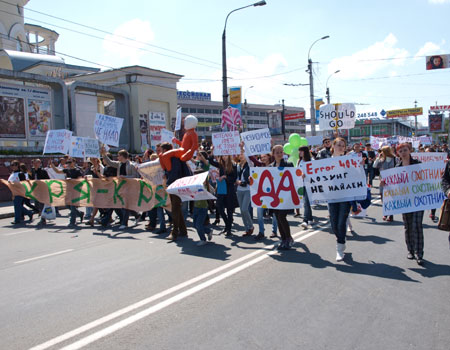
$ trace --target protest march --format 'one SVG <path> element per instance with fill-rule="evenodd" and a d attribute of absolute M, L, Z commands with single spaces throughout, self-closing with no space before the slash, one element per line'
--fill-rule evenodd
<path fill-rule="evenodd" d="M 114 222 L 114 211 L 121 230 L 128 230 L 130 215 L 135 217 L 135 225 L 148 216 L 149 221 L 145 228 L 160 234 L 166 234 L 168 225 L 172 227 L 167 237 L 168 241 L 175 241 L 187 235 L 186 222 L 190 213 L 199 237 L 199 245 L 204 245 L 212 239 L 213 227 L 223 222 L 222 232 L 227 237 L 233 236 L 233 213 L 237 207 L 244 223 L 243 237 L 252 236 L 255 229 L 251 211 L 256 208 L 259 233 L 253 237 L 257 240 L 265 240 L 264 219 L 270 216 L 273 224 L 272 239 L 280 238 L 277 250 L 289 250 L 295 248 L 287 216 L 296 213 L 294 218 L 300 217 L 300 210 L 304 211 L 301 227 L 305 230 L 312 229 L 316 224 L 313 213 L 313 206 L 326 204 L 329 212 L 329 226 L 336 239 L 336 261 L 342 261 L 345 257 L 347 228 L 351 226 L 352 216 L 365 216 L 376 194 L 372 185 L 375 175 L 374 169 L 379 170 L 379 194 L 383 210 L 383 221 L 392 222 L 395 215 L 402 214 L 404 223 L 408 258 L 423 264 L 423 236 L 422 221 L 424 211 L 430 210 L 432 220 L 437 220 L 436 211 L 448 197 L 450 177 L 447 165 L 448 150 L 437 146 L 430 152 L 423 152 L 422 141 L 428 143 L 426 139 L 386 138 L 372 138 L 375 147 L 356 144 L 350 147 L 342 137 L 320 140 L 316 137 L 304 138 L 297 134 L 291 134 L 288 143 L 274 146 L 270 130 L 266 128 L 244 132 L 236 130 L 213 133 L 210 145 L 203 143 L 199 146 L 196 132 L 197 118 L 191 115 L 184 121 L 185 133 L 181 140 L 163 125 L 159 113 L 151 117 L 157 132 L 155 148 L 149 148 L 141 155 L 132 156 L 126 149 L 118 150 L 116 158 L 108 151 L 112 147 L 118 149 L 123 119 L 97 113 L 93 125 L 96 139 L 74 135 L 70 130 L 48 130 L 43 153 L 64 155 L 56 163 L 53 159 L 47 164 L 36 158 L 30 171 L 13 161 L 10 178 L 0 182 L 9 188 L 14 198 L 15 218 L 14 225 L 22 224 L 27 215 L 32 223 L 34 213 L 42 216 L 38 225 L 48 225 L 58 208 L 70 208 L 69 227 L 76 227 L 78 217 L 92 227 L 97 223 L 104 229 L 109 229 Z M 354 124 L 355 112 L 353 104 L 323 105 L 320 109 L 320 127 L 326 130 L 350 129 Z M 36 212 L 32 212 L 23 206 L 31 201 L 35 203 Z M 215 222 L 210 222 L 210 214 L 215 217 Z M 81 168 L 77 163 L 77 158 L 83 163 Z"/>

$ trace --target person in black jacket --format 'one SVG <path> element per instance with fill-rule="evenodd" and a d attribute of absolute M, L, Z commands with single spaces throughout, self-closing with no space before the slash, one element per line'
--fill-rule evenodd
<path fill-rule="evenodd" d="M 289 223 L 287 220 L 287 214 L 292 210 L 280 209 L 272 209 L 276 217 L 281 238 L 281 243 L 277 249 L 280 250 L 290 250 L 294 242 L 290 232 L 290 228 Z M 272 149 L 272 154 L 274 161 L 270 166 L 280 168 L 287 167 L 291 167 L 295 166 L 292 163 L 285 161 L 283 157 L 284 153 L 282 145 L 275 145 Z"/>
<path fill-rule="evenodd" d="M 240 155 L 240 161 L 237 167 L 237 181 L 236 179 L 237 190 L 236 192 L 244 225 L 246 230 L 245 234 L 242 236 L 249 236 L 253 234 L 254 229 L 252 220 L 249 209 L 250 201 L 250 191 L 249 180 L 250 172 L 249 165 L 246 159 L 244 152 L 242 151 Z M 262 237 L 258 238 L 264 238 L 264 234 L 262 233 Z"/>
<path fill-rule="evenodd" d="M 13 200 L 14 204 L 14 221 L 11 223 L 16 226 L 22 222 L 24 216 L 28 216 L 30 223 L 33 219 L 33 212 L 30 211 L 24 208 L 23 205 L 24 197 L 20 196 L 15 196 Z M 12 172 L 7 180 L 10 182 L 18 182 L 26 180 L 25 174 L 21 172 L 19 168 L 20 164 L 17 160 L 11 161 Z"/>
<path fill-rule="evenodd" d="M 219 169 L 219 176 L 217 179 L 217 207 L 225 224 L 225 229 L 220 233 L 224 233 L 228 237 L 232 236 L 231 230 L 233 222 L 233 218 L 234 200 L 236 196 L 236 189 L 235 185 L 237 177 L 237 170 L 235 165 L 233 164 L 231 156 L 219 156 L 219 161 L 216 161 L 212 156 L 208 159 L 209 163 Z"/>
<path fill-rule="evenodd" d="M 447 162 L 446 165 L 445 170 L 442 177 L 441 183 L 442 189 L 448 199 L 450 199 L 450 162 Z M 449 234 L 449 248 L 450 246 L 450 232 Z"/>
<path fill-rule="evenodd" d="M 42 164 L 41 159 L 35 159 L 33 162 L 33 167 L 31 170 L 31 180 L 43 180 L 50 179 L 50 178 L 47 171 L 46 170 L 42 168 Z M 42 213 L 42 211 L 44 207 L 44 204 L 40 202 L 36 201 L 35 200 L 35 204 L 38 210 L 40 216 Z M 46 219 L 45 219 L 41 217 L 41 218 L 38 224 L 42 225 L 46 224 Z"/>

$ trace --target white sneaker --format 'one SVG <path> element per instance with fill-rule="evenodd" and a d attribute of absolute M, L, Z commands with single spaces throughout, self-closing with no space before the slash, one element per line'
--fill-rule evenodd
<path fill-rule="evenodd" d="M 307 229 L 308 227 L 308 223 L 307 222 L 303 222 L 299 225 L 304 229 Z"/>
<path fill-rule="evenodd" d="M 124 225 L 120 225 L 119 228 L 119 230 L 123 230 L 127 228 L 128 227 Z"/>
<path fill-rule="evenodd" d="M 336 248 L 336 261 L 343 261 L 345 253 L 344 252 L 346 247 L 345 244 L 337 243 Z"/>
<path fill-rule="evenodd" d="M 207 243 L 208 242 L 201 240 L 195 245 L 199 246 L 203 246 L 207 244 Z"/>
<path fill-rule="evenodd" d="M 211 229 L 207 235 L 208 239 L 208 241 L 211 241 L 212 239 L 213 234 L 212 236 L 212 231 Z"/>

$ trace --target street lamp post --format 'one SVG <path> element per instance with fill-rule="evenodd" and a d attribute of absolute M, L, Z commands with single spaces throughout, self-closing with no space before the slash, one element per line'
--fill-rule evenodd
<path fill-rule="evenodd" d="M 314 99 L 313 77 L 312 66 L 312 61 L 310 57 L 310 51 L 314 44 L 321 40 L 323 40 L 329 38 L 329 36 L 327 35 L 313 42 L 309 49 L 308 54 L 308 68 L 307 72 L 309 72 L 310 98 L 311 128 L 311 132 L 312 136 L 316 135 L 316 127 Z"/>
<path fill-rule="evenodd" d="M 224 28 L 222 36 L 222 59 L 223 81 L 223 109 L 225 110 L 228 106 L 227 76 L 226 57 L 226 27 L 228 18 L 233 12 L 253 6 L 255 7 L 258 6 L 262 6 L 266 5 L 266 1 L 262 0 L 252 4 L 232 10 L 226 17 Z"/>
<path fill-rule="evenodd" d="M 336 74 L 340 72 L 340 70 L 335 71 L 334 73 L 330 74 L 328 78 L 327 77 L 326 85 L 326 89 L 327 103 L 330 104 L 330 95 L 328 86 L 328 82 L 332 75 Z"/>

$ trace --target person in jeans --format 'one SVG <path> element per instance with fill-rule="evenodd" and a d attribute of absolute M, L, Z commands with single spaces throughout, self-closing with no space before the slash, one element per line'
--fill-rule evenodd
<path fill-rule="evenodd" d="M 24 208 L 24 197 L 20 196 L 15 196 L 13 200 L 14 206 L 14 221 L 11 223 L 16 226 L 22 222 L 24 216 L 28 216 L 30 223 L 33 219 L 33 212 L 28 210 Z M 21 172 L 19 168 L 20 164 L 17 160 L 11 161 L 11 166 L 12 172 L 8 178 L 8 182 L 18 182 L 26 180 L 25 175 Z"/>
<path fill-rule="evenodd" d="M 196 229 L 199 236 L 200 240 L 196 245 L 201 246 L 206 245 L 208 237 L 208 241 L 212 241 L 212 231 L 210 227 L 207 219 L 208 213 L 208 204 L 207 200 L 200 200 L 194 201 L 193 216 L 193 224 Z M 206 191 L 210 192 L 209 185 L 209 179 L 207 178 L 204 183 L 204 187 Z"/>
<path fill-rule="evenodd" d="M 237 178 L 236 182 L 237 188 L 236 192 L 239 205 L 243 221 L 246 231 L 242 236 L 249 236 L 253 234 L 254 228 L 249 209 L 250 201 L 250 191 L 249 180 L 250 172 L 248 163 L 245 155 L 243 151 L 242 151 L 239 158 L 240 162 L 237 166 Z"/>
<path fill-rule="evenodd" d="M 330 217 L 330 221 L 333 234 L 335 235 L 337 240 L 336 249 L 336 261 L 342 261 L 344 257 L 346 238 L 347 221 L 351 207 L 351 202 L 349 201 L 342 202 L 328 203 L 328 208 Z M 332 157 L 337 157 L 345 155 L 346 149 L 346 143 L 345 139 L 339 137 L 334 139 L 332 143 Z"/>
<path fill-rule="evenodd" d="M 233 222 L 234 199 L 236 194 L 236 189 L 235 185 L 237 177 L 237 170 L 235 165 L 233 164 L 231 156 L 219 156 L 219 161 L 216 161 L 212 156 L 208 159 L 209 163 L 219 169 L 219 176 L 217 179 L 217 207 L 225 224 L 225 227 L 221 233 L 225 233 L 226 238 L 232 236 L 231 230 Z M 225 189 L 225 193 L 219 193 L 219 183 L 220 181 Z"/>
<path fill-rule="evenodd" d="M 104 161 L 106 165 L 111 167 L 116 168 L 116 176 L 120 178 L 138 178 L 140 177 L 136 167 L 129 159 L 129 152 L 123 149 L 118 152 L 118 161 L 112 161 L 109 156 L 108 156 L 104 147 L 102 147 L 101 152 Z M 121 211 L 122 215 L 119 229 L 124 230 L 128 225 L 128 221 L 130 213 L 130 210 L 123 208 Z M 103 227 L 108 224 L 112 214 L 112 210 L 109 210 L 107 215 L 103 218 L 102 223 Z M 136 218 L 138 215 L 136 212 L 135 214 Z"/>
<path fill-rule="evenodd" d="M 291 210 L 279 209 L 272 209 L 276 217 L 281 238 L 281 243 L 277 249 L 280 250 L 290 250 L 293 244 L 293 239 L 290 232 L 290 228 L 289 223 L 287 220 L 287 215 Z M 272 149 L 272 154 L 274 161 L 270 166 L 280 168 L 289 167 L 293 167 L 292 163 L 285 161 L 283 157 L 284 153 L 282 145 L 275 145 Z"/>
<path fill-rule="evenodd" d="M 313 221 L 312 211 L 305 185 L 303 187 L 304 214 L 303 221 L 301 225 L 302 229 L 307 229 L 309 224 Z M 306 166 L 306 162 L 313 161 L 312 156 L 308 147 L 307 146 L 303 146 L 299 148 L 299 161 L 297 167 L 301 167 L 302 171 L 305 169 L 302 167 Z M 305 178 L 304 171 L 301 177 Z"/>
<path fill-rule="evenodd" d="M 381 152 L 377 157 L 373 165 L 374 168 L 381 170 L 385 170 L 393 168 L 396 166 L 396 158 L 394 154 L 393 154 L 390 146 L 385 146 L 381 148 Z M 387 221 L 389 222 L 393 221 L 393 215 L 389 215 L 391 216 L 383 216 L 383 221 Z M 382 201 L 383 201 L 383 189 L 382 180 L 380 183 L 380 193 Z M 381 179 L 381 174 L 380 177 Z"/>
<path fill-rule="evenodd" d="M 79 168 L 76 167 L 76 162 L 71 158 L 67 158 L 66 163 L 67 167 L 62 170 L 54 166 L 53 162 L 49 161 L 49 167 L 51 167 L 55 173 L 60 174 L 65 174 L 66 179 L 78 179 L 83 176 Z M 84 213 L 78 210 L 77 206 L 69 205 L 70 210 L 70 214 L 69 227 L 76 227 L 76 218 L 79 217 L 81 223 L 84 217 Z"/>
<path fill-rule="evenodd" d="M 374 176 L 374 169 L 373 165 L 376 157 L 375 151 L 372 148 L 370 143 L 366 143 L 366 150 L 365 152 L 367 156 L 365 162 L 366 178 L 367 176 L 369 186 L 372 187 L 373 180 Z"/>
<path fill-rule="evenodd" d="M 265 238 L 264 231 L 265 233 L 264 222 L 264 214 L 268 209 L 263 208 L 258 206 L 257 211 L 257 218 L 259 229 L 259 233 L 255 236 L 255 240 L 261 240 Z M 251 163 L 252 162 L 254 167 L 269 167 L 272 162 L 272 156 L 269 152 L 269 154 L 265 154 L 261 155 L 261 161 L 257 160 L 254 156 L 249 157 Z M 269 238 L 273 238 L 277 237 L 277 233 L 278 227 L 276 218 L 275 214 L 271 216 L 272 224 L 272 233 Z"/>

